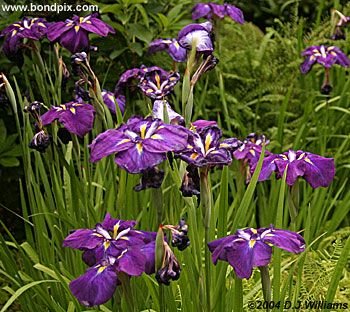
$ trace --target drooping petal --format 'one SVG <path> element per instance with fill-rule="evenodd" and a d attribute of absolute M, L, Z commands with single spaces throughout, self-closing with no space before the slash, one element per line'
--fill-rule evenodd
<path fill-rule="evenodd" d="M 156 118 L 160 119 L 164 121 L 164 115 L 165 117 L 164 110 L 164 105 L 166 108 L 166 112 L 169 120 L 171 124 L 177 124 L 184 125 L 184 118 L 179 114 L 174 111 L 166 100 L 155 100 L 153 104 L 152 115 L 155 119 Z"/>
<path fill-rule="evenodd" d="M 124 169 L 130 173 L 139 173 L 143 171 L 151 168 L 157 165 L 162 162 L 166 159 L 166 153 L 156 153 L 145 151 L 143 147 L 140 142 L 141 145 L 136 144 L 131 148 L 127 150 L 121 151 L 116 154 L 115 161 L 120 167 Z"/>
<path fill-rule="evenodd" d="M 99 19 L 95 17 L 85 17 L 81 23 L 80 24 L 81 27 L 89 32 L 97 34 L 97 35 L 105 37 L 106 36 L 110 33 L 114 35 L 115 31 L 111 26 Z"/>
<path fill-rule="evenodd" d="M 308 155 L 302 160 L 305 162 L 304 175 L 305 180 L 314 188 L 321 187 L 328 187 L 333 180 L 335 175 L 335 170 L 334 159 L 330 158 L 327 158 L 312 154 L 308 153 Z"/>
<path fill-rule="evenodd" d="M 112 218 L 111 216 L 108 212 L 105 217 L 103 222 L 101 223 L 102 227 L 109 231 L 113 231 L 116 230 L 116 225 L 117 227 L 117 231 L 122 231 L 128 228 L 134 228 L 137 222 L 133 220 L 126 220 L 128 221 Z"/>
<path fill-rule="evenodd" d="M 93 249 L 100 245 L 103 241 L 103 237 L 102 236 L 97 234 L 94 230 L 88 229 L 80 229 L 75 231 L 71 234 L 67 236 L 63 242 L 63 246 L 72 248 L 77 249 Z"/>
<path fill-rule="evenodd" d="M 89 145 L 90 149 L 90 162 L 96 162 L 105 157 L 112 154 L 129 149 L 134 147 L 134 143 L 122 132 L 117 129 L 110 129 L 100 134 L 92 141 L 91 145 Z"/>
<path fill-rule="evenodd" d="M 206 18 L 210 19 L 212 14 L 211 13 L 211 7 L 209 4 L 205 3 L 199 3 L 195 5 L 192 10 L 192 19 L 194 20 L 198 19 L 202 17 L 206 17 Z"/>
<path fill-rule="evenodd" d="M 70 30 L 66 32 L 61 36 L 59 41 L 61 45 L 71 52 L 71 53 L 75 53 L 85 51 L 87 51 L 89 47 L 89 43 L 88 32 L 85 30 L 81 28 L 71 28 Z M 75 26 L 78 27 L 80 26 Z"/>
<path fill-rule="evenodd" d="M 68 23 L 66 22 L 60 21 L 58 22 L 52 23 L 48 28 L 47 33 L 47 37 L 49 41 L 54 41 L 58 40 L 60 36 L 67 32 L 75 26 L 73 24 L 68 26 L 67 25 Z"/>
<path fill-rule="evenodd" d="M 237 239 L 231 248 L 227 248 L 227 259 L 229 263 L 234 269 L 237 276 L 242 279 L 244 278 L 248 279 L 251 277 L 253 268 L 254 260 L 254 252 L 253 248 L 249 247 L 249 242 L 242 239 Z"/>
<path fill-rule="evenodd" d="M 146 258 L 142 252 L 141 253 L 139 249 L 135 250 L 132 249 L 128 250 L 117 259 L 117 267 L 118 271 L 123 272 L 131 276 L 139 276 L 145 271 L 145 267 L 147 259 Z"/>
<path fill-rule="evenodd" d="M 265 243 L 260 241 L 256 241 L 254 246 L 253 249 L 254 254 L 253 259 L 253 267 L 266 266 L 270 263 L 271 259 L 272 252 L 272 248 L 268 245 Z"/>
<path fill-rule="evenodd" d="M 95 111 L 92 105 L 87 104 L 73 103 L 67 103 L 66 106 L 67 109 L 61 112 L 58 119 L 64 126 L 68 131 L 81 137 L 88 133 L 92 129 L 94 120 L 94 115 Z"/>
<path fill-rule="evenodd" d="M 226 8 L 226 14 L 233 20 L 238 23 L 243 24 L 244 22 L 244 16 L 242 10 L 241 10 L 233 5 L 227 4 L 225 4 Z"/>
<path fill-rule="evenodd" d="M 191 50 L 194 45 L 198 52 L 213 52 L 213 45 L 211 37 L 211 33 L 212 25 L 210 22 L 199 24 L 191 24 L 186 26 L 179 32 L 177 40 L 182 47 L 186 49 Z"/>
<path fill-rule="evenodd" d="M 305 242 L 303 238 L 300 234 L 290 231 L 286 230 L 270 228 L 266 228 L 264 229 L 260 229 L 261 235 L 261 239 L 264 243 L 268 243 L 292 253 L 299 253 L 305 251 Z"/>
<path fill-rule="evenodd" d="M 91 307 L 92 306 L 100 305 L 106 302 L 111 299 L 116 289 L 118 282 L 117 274 L 116 273 L 112 266 L 103 266 L 99 265 L 89 269 L 82 275 L 76 279 L 72 281 L 69 285 L 70 289 L 73 294 L 83 305 Z"/>

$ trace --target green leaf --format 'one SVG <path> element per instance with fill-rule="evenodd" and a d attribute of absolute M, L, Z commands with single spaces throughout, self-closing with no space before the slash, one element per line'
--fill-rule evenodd
<path fill-rule="evenodd" d="M 28 242 L 25 242 L 20 245 L 24 250 L 29 257 L 33 263 L 38 263 L 39 261 L 39 257 L 36 252 Z"/>
<path fill-rule="evenodd" d="M 16 291 L 6 303 L 3 307 L 0 312 L 4 312 L 10 307 L 12 303 L 26 291 L 31 288 L 43 283 L 57 283 L 57 281 L 53 280 L 40 280 L 42 281 L 38 281 L 32 282 L 24 286 L 23 286 Z"/>
<path fill-rule="evenodd" d="M 153 34 L 147 29 L 142 25 L 134 23 L 135 24 L 129 24 L 128 26 L 131 33 L 129 34 L 135 36 L 139 39 L 147 43 L 149 43 L 153 38 Z"/>
<path fill-rule="evenodd" d="M 20 161 L 16 158 L 12 157 L 3 157 L 5 158 L 0 158 L 0 165 L 4 167 L 15 167 L 20 165 Z"/>

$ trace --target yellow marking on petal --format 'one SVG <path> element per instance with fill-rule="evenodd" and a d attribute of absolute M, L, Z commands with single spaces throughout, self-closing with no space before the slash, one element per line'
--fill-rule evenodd
<path fill-rule="evenodd" d="M 137 143 L 136 146 L 137 150 L 139 154 L 142 154 L 143 149 L 142 144 L 143 143 Z"/>
<path fill-rule="evenodd" d="M 107 96 L 110 100 L 114 102 L 115 100 L 115 99 L 114 95 L 111 94 L 107 94 Z"/>
<path fill-rule="evenodd" d="M 160 77 L 157 72 L 155 76 L 156 83 L 158 88 L 160 88 L 161 84 L 160 81 Z"/>
<path fill-rule="evenodd" d="M 105 250 L 107 250 L 108 249 L 110 245 L 110 241 L 105 241 L 103 244 Z"/>
<path fill-rule="evenodd" d="M 124 250 L 123 250 L 121 254 L 116 258 L 119 259 L 129 250 L 126 249 Z"/>
<path fill-rule="evenodd" d="M 72 106 L 82 106 L 86 104 L 77 103 L 73 103 Z"/>
<path fill-rule="evenodd" d="M 76 113 L 76 109 L 73 107 L 71 107 L 70 110 L 74 115 Z"/>
<path fill-rule="evenodd" d="M 64 110 L 68 109 L 65 107 L 67 106 L 63 104 L 59 106 Z"/>
<path fill-rule="evenodd" d="M 99 274 L 103 272 L 107 267 L 108 266 L 102 266 L 98 269 L 97 273 Z"/>
<path fill-rule="evenodd" d="M 253 234 L 257 234 L 257 230 L 253 228 L 250 228 L 250 230 L 251 230 Z"/>
<path fill-rule="evenodd" d="M 190 157 L 190 158 L 195 160 L 198 156 L 198 154 L 196 153 L 192 153 Z"/>
<path fill-rule="evenodd" d="M 74 27 L 76 33 L 79 31 L 80 27 L 80 25 L 79 27 L 78 25 Z"/>
<path fill-rule="evenodd" d="M 16 23 L 17 24 L 13 24 L 13 26 L 17 27 L 21 27 L 21 25 Z"/>
<path fill-rule="evenodd" d="M 306 158 L 305 156 L 304 161 L 312 165 L 314 165 L 312 161 L 307 157 Z"/>
<path fill-rule="evenodd" d="M 119 228 L 119 222 L 115 224 L 113 228 L 113 238 L 115 239 L 117 236 Z"/>
<path fill-rule="evenodd" d="M 79 17 L 79 23 L 82 23 L 84 19 L 84 17 Z"/>
<path fill-rule="evenodd" d="M 316 59 L 315 55 L 311 55 L 310 57 L 310 61 L 314 61 Z"/>
<path fill-rule="evenodd" d="M 337 56 L 337 53 L 333 51 L 331 51 L 330 54 L 334 56 Z"/>
<path fill-rule="evenodd" d="M 207 153 L 208 149 L 209 151 L 210 145 L 212 142 L 212 137 L 210 133 L 208 133 L 205 139 L 205 150 Z"/>
<path fill-rule="evenodd" d="M 179 43 L 177 41 L 175 42 L 174 43 L 175 48 L 176 46 L 176 49 L 179 49 L 180 47 Z"/>
<path fill-rule="evenodd" d="M 102 237 L 104 236 L 98 233 L 95 233 L 91 235 L 94 235 L 92 236 Z"/>
<path fill-rule="evenodd" d="M 146 130 L 147 124 L 142 124 L 140 128 L 140 130 L 141 138 L 144 139 L 145 137 Z"/>
<path fill-rule="evenodd" d="M 265 233 L 265 237 L 271 237 L 275 236 L 275 235 L 271 233 L 267 233 L 266 235 Z"/>
<path fill-rule="evenodd" d="M 12 33 L 12 37 L 16 35 L 17 34 L 17 30 L 13 30 Z"/>
<path fill-rule="evenodd" d="M 116 144 L 118 145 L 132 141 L 129 139 L 124 139 L 119 142 Z"/>
<path fill-rule="evenodd" d="M 125 236 L 123 236 L 118 239 L 126 240 L 129 240 L 129 238 Z"/>
<path fill-rule="evenodd" d="M 162 139 L 162 136 L 158 134 L 155 134 L 150 137 L 153 139 L 158 140 Z"/>
<path fill-rule="evenodd" d="M 249 247 L 252 248 L 253 248 L 256 242 L 256 240 L 250 240 L 249 243 Z"/>
<path fill-rule="evenodd" d="M 288 160 L 288 157 L 285 155 L 281 155 L 283 159 L 284 160 Z"/>
<path fill-rule="evenodd" d="M 193 146 L 189 144 L 187 146 L 188 149 L 193 149 Z"/>
<path fill-rule="evenodd" d="M 229 146 L 229 144 L 225 143 L 221 143 L 219 146 L 219 148 L 228 148 Z"/>
<path fill-rule="evenodd" d="M 41 22 L 40 22 L 36 25 L 38 25 L 42 27 L 46 28 L 46 25 Z"/>
<path fill-rule="evenodd" d="M 69 27 L 73 25 L 73 22 L 70 22 L 66 24 L 65 27 Z"/>
<path fill-rule="evenodd" d="M 301 160 L 305 155 L 305 153 L 302 153 L 298 158 L 297 160 Z"/>
<path fill-rule="evenodd" d="M 327 49 L 327 51 L 331 51 L 334 50 L 335 46 L 329 46 Z"/>
<path fill-rule="evenodd" d="M 170 76 L 169 81 L 173 81 L 177 79 L 176 77 L 171 77 Z"/>
<path fill-rule="evenodd" d="M 253 155 L 252 156 L 256 157 L 255 156 L 255 152 L 252 148 L 251 150 L 250 148 L 249 153 Z"/>
<path fill-rule="evenodd" d="M 150 88 L 146 90 L 146 93 L 152 93 L 154 90 Z"/>
<path fill-rule="evenodd" d="M 92 24 L 90 20 L 86 20 L 88 21 L 85 21 L 85 23 L 90 24 Z"/>

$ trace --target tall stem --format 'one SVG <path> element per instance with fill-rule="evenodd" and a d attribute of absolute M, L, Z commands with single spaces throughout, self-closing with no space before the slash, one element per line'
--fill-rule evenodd
<path fill-rule="evenodd" d="M 288 203 L 291 220 L 291 230 L 295 230 L 296 226 L 296 219 L 298 214 L 299 200 L 299 185 L 297 181 L 293 186 L 288 189 Z"/>
<path fill-rule="evenodd" d="M 205 230 L 205 291 L 207 311 L 211 311 L 210 288 L 211 280 L 210 282 L 211 277 L 210 266 L 211 266 L 210 261 L 210 253 L 207 245 L 210 240 L 210 232 L 211 208 L 212 203 L 211 202 L 211 198 L 210 187 L 208 177 L 208 169 L 209 168 L 205 167 L 200 169 L 200 188 L 201 204 L 203 219 Z"/>
<path fill-rule="evenodd" d="M 259 268 L 261 276 L 262 289 L 264 298 L 265 301 L 270 302 L 271 300 L 271 282 L 269 274 L 269 271 L 267 266 L 266 266 L 259 267 Z M 267 307 L 267 311 L 269 311 L 269 304 Z"/>

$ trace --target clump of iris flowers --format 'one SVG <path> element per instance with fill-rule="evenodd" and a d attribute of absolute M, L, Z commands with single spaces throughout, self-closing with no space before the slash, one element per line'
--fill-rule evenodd
<path fill-rule="evenodd" d="M 324 81 L 321 87 L 321 93 L 325 94 L 329 94 L 332 89 L 330 82 L 330 68 L 335 64 L 339 65 L 343 67 L 350 67 L 350 59 L 346 55 L 341 49 L 335 46 L 327 46 L 321 45 L 319 46 L 311 46 L 307 48 L 302 52 L 302 56 L 306 57 L 304 62 L 300 66 L 301 73 L 304 74 L 308 73 L 310 71 L 314 64 L 318 63 L 325 68 L 325 74 Z"/>
<path fill-rule="evenodd" d="M 249 228 L 237 230 L 235 234 L 209 242 L 208 245 L 209 249 L 212 254 L 212 260 L 215 265 L 218 260 L 226 261 L 233 267 L 237 277 L 249 279 L 251 276 L 254 267 L 263 267 L 268 265 L 271 261 L 272 249 L 272 245 L 292 253 L 302 253 L 305 249 L 305 242 L 303 238 L 300 234 L 286 230 L 280 229 L 276 229 L 272 226 L 268 228 L 261 228 L 259 229 Z"/>
<path fill-rule="evenodd" d="M 134 229 L 136 222 L 113 219 L 108 213 L 103 222 L 96 224 L 95 228 L 91 229 L 79 229 L 73 232 L 64 239 L 63 246 L 83 251 L 83 260 L 90 268 L 82 275 L 70 283 L 69 287 L 74 296 L 85 306 L 93 306 L 102 304 L 111 299 L 116 289 L 117 285 L 121 283 L 120 276 L 125 275 L 129 277 L 134 276 L 140 276 L 144 271 L 147 275 L 154 273 L 154 248 L 156 233 L 152 232 L 139 231 Z"/>
<path fill-rule="evenodd" d="M 41 18 L 34 18 L 24 17 L 22 20 L 8 26 L 0 32 L 0 37 L 4 37 L 4 42 L 2 48 L 5 55 L 11 60 L 18 62 L 23 62 L 23 57 L 21 53 L 19 53 L 20 49 L 25 46 L 23 39 L 27 39 L 36 41 L 42 39 L 46 35 L 48 28 L 50 24 L 45 19 Z"/>
<path fill-rule="evenodd" d="M 110 26 L 98 18 L 98 14 L 94 13 L 95 14 L 88 15 L 84 17 L 80 17 L 75 15 L 70 19 L 64 20 L 66 21 L 61 21 L 51 24 L 47 32 L 47 37 L 50 41 L 54 42 L 58 42 L 64 47 L 72 53 L 82 52 L 83 51 L 87 52 L 90 48 L 89 37 L 88 38 L 89 33 L 94 33 L 100 36 L 106 37 L 109 33 L 114 34 L 115 30 Z"/>
<path fill-rule="evenodd" d="M 312 188 L 324 187 L 328 187 L 333 180 L 335 175 L 335 167 L 333 158 L 327 158 L 314 154 L 300 150 L 296 151 L 290 150 L 289 151 L 281 154 L 271 154 L 264 159 L 261 171 L 259 177 L 259 181 L 263 181 L 268 179 L 274 171 L 277 178 L 281 178 L 286 170 L 286 182 L 289 186 L 293 186 L 299 177 L 303 178 L 310 184 Z M 252 173 L 255 169 L 255 166 L 252 167 Z"/>
<path fill-rule="evenodd" d="M 210 2 L 206 3 L 199 3 L 194 6 L 192 10 L 192 19 L 194 20 L 198 19 L 202 17 L 211 20 L 215 18 L 223 19 L 226 16 L 230 17 L 234 21 L 240 24 L 244 24 L 244 18 L 243 13 L 240 9 L 233 5 L 227 3 L 221 4 L 223 5 Z"/>

